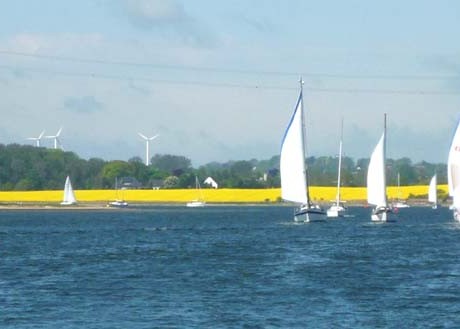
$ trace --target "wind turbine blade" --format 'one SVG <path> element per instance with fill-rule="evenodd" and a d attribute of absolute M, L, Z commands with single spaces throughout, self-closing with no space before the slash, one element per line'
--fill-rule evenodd
<path fill-rule="evenodd" d="M 57 138 L 60 134 L 62 130 L 62 127 L 60 127 L 60 128 L 56 134 L 56 136 Z"/>
<path fill-rule="evenodd" d="M 38 139 L 41 139 L 43 136 L 45 132 L 45 130 L 43 130 L 39 136 Z"/>
<path fill-rule="evenodd" d="M 142 138 L 146 140 L 148 140 L 148 138 L 146 136 L 139 132 L 138 135 Z"/>
<path fill-rule="evenodd" d="M 149 140 L 153 140 L 159 136 L 159 134 L 158 134 L 154 136 L 149 138 Z"/>

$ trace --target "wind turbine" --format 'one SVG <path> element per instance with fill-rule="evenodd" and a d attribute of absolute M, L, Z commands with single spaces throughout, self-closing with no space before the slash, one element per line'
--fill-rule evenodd
<path fill-rule="evenodd" d="M 145 165 L 148 166 L 149 164 L 150 159 L 149 158 L 149 142 L 153 140 L 159 136 L 158 134 L 154 136 L 150 137 L 148 137 L 142 134 L 143 133 L 138 133 L 139 136 L 146 141 L 146 154 Z"/>
<path fill-rule="evenodd" d="M 37 137 L 33 137 L 25 138 L 28 140 L 32 140 L 36 142 L 36 147 L 40 147 L 40 142 L 45 132 L 46 131 L 42 131 L 40 135 Z"/>
<path fill-rule="evenodd" d="M 62 150 L 63 149 L 62 144 L 59 139 L 60 134 L 62 130 L 62 126 L 54 136 L 45 136 L 45 138 L 54 139 L 54 149 L 58 149 L 58 144 Z"/>

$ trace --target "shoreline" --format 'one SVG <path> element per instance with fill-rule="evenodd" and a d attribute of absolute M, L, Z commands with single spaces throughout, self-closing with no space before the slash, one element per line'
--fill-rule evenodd
<path fill-rule="evenodd" d="M 131 203 L 126 207 L 117 207 L 109 206 L 108 203 L 96 202 L 84 202 L 73 205 L 60 205 L 59 203 L 47 202 L 0 202 L 0 211 L 11 210 L 37 210 L 70 211 L 130 211 L 160 208 L 166 208 L 171 207 L 189 209 L 184 202 L 135 202 Z M 208 202 L 204 208 L 231 207 L 297 207 L 297 204 L 286 202 Z M 358 201 L 346 202 L 346 207 L 356 207 L 369 208 L 373 207 L 363 200 Z M 428 202 L 422 202 L 414 199 L 412 203 L 410 200 L 406 203 L 411 207 L 432 207 Z M 320 206 L 325 210 L 332 204 L 331 203 L 320 203 Z M 441 203 L 439 207 L 449 207 L 448 203 Z M 192 212 L 196 208 L 190 208 Z"/>

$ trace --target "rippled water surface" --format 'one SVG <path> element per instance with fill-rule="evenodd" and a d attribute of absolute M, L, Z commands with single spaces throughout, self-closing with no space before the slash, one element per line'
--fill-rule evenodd
<path fill-rule="evenodd" d="M 245 207 L 218 207 L 195 209 L 180 207 L 166 207 L 97 211 L 0 211 L 0 328 L 295 328 L 460 327 L 460 225 L 453 222 L 449 209 L 413 208 L 401 209 L 394 223 L 376 224 L 370 223 L 370 209 L 349 208 L 350 217 L 318 223 L 293 224 L 291 208 L 271 206 Z"/>

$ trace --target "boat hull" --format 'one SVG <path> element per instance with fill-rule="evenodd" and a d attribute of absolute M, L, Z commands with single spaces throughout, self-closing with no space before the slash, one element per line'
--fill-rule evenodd
<path fill-rule="evenodd" d="M 61 205 L 67 206 L 70 205 L 75 205 L 78 203 L 71 201 L 64 201 L 59 204 Z"/>
<path fill-rule="evenodd" d="M 411 206 L 405 203 L 399 202 L 393 205 L 395 206 L 392 207 L 400 209 L 404 208 L 408 208 Z"/>
<path fill-rule="evenodd" d="M 375 209 L 374 209 L 371 215 L 371 220 L 374 222 L 387 222 L 389 218 L 388 214 L 392 213 L 392 209 L 387 207 L 380 207 Z"/>
<path fill-rule="evenodd" d="M 459 208 L 455 208 L 455 207 L 451 210 L 453 210 L 453 218 L 458 222 L 460 222 L 460 210 Z"/>
<path fill-rule="evenodd" d="M 316 206 L 312 206 L 310 207 L 303 207 L 299 209 L 296 210 L 294 214 L 294 221 L 297 222 L 302 222 L 306 223 L 310 222 L 323 221 L 325 220 L 326 214 L 322 209 Z"/>
<path fill-rule="evenodd" d="M 204 207 L 205 205 L 205 203 L 200 201 L 191 201 L 186 204 L 186 207 L 196 208 L 199 207 Z"/>
<path fill-rule="evenodd" d="M 343 217 L 345 212 L 345 208 L 341 206 L 333 205 L 332 205 L 327 211 L 326 213 L 328 218 L 334 218 Z"/>
<path fill-rule="evenodd" d="M 128 203 L 125 201 L 112 201 L 114 202 L 109 202 L 108 206 L 113 207 L 120 208 L 124 208 L 128 207 Z"/>

